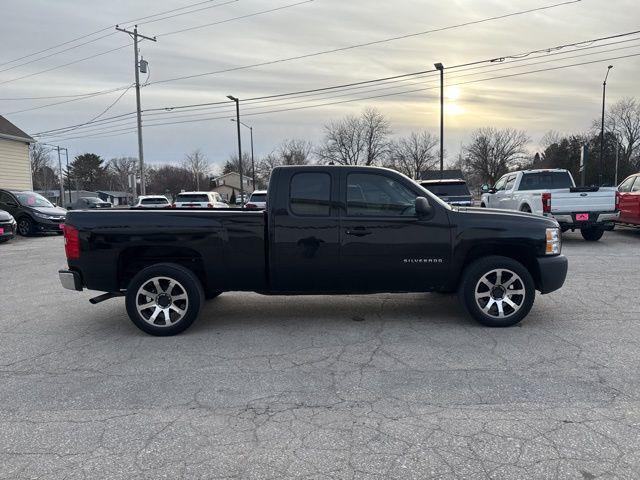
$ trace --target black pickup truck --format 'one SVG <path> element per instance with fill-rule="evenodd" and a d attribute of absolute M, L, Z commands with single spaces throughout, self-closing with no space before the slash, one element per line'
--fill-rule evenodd
<path fill-rule="evenodd" d="M 154 335 L 173 335 L 186 329 L 197 317 L 204 301 L 227 291 L 250 291 L 277 295 L 397 292 L 458 292 L 467 311 L 483 325 L 498 327 L 515 325 L 529 313 L 537 290 L 544 294 L 562 287 L 567 273 L 567 260 L 561 253 L 561 236 L 556 220 L 521 212 L 449 206 L 409 178 L 392 170 L 370 167 L 322 166 L 296 166 L 274 168 L 269 185 L 266 211 L 218 210 L 206 209 L 69 211 L 64 230 L 68 269 L 58 272 L 63 287 L 75 290 L 89 289 L 106 293 L 92 299 L 92 303 L 124 295 L 129 316 L 140 329 Z"/>

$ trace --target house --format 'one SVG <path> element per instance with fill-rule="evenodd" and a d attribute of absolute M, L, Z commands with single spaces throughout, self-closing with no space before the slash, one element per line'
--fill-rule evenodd
<path fill-rule="evenodd" d="M 210 190 L 219 193 L 225 201 L 229 201 L 232 195 L 238 196 L 240 193 L 240 174 L 235 172 L 231 172 L 220 176 L 210 179 Z M 244 190 L 246 196 L 252 192 L 253 192 L 253 179 L 247 176 L 243 176 Z"/>
<path fill-rule="evenodd" d="M 450 170 L 431 170 L 422 172 L 419 180 L 431 180 L 454 179 L 460 179 L 464 180 L 464 176 L 461 170 L 457 169 L 452 169 Z"/>
<path fill-rule="evenodd" d="M 35 140 L 3 117 L 0 115 L 0 188 L 23 190 L 32 190 L 33 186 L 29 150 L 29 145 L 35 142 Z"/>
<path fill-rule="evenodd" d="M 133 199 L 133 195 L 129 192 L 119 191 L 97 191 L 97 196 L 104 201 L 110 202 L 113 206 L 124 205 L 128 205 L 132 204 Z"/>

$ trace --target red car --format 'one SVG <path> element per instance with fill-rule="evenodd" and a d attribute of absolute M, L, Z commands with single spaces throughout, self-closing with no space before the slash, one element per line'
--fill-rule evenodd
<path fill-rule="evenodd" d="M 640 226 L 640 174 L 634 174 L 625 179 L 618 187 L 619 197 L 619 205 L 620 215 L 618 221 L 619 223 L 630 224 Z"/>

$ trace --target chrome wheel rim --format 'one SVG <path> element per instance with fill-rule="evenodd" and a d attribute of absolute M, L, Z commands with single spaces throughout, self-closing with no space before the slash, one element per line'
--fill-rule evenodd
<path fill-rule="evenodd" d="M 156 327 L 169 327 L 174 325 L 181 321 L 187 313 L 189 304 L 188 297 L 184 286 L 173 278 L 158 276 L 145 281 L 138 290 L 136 296 L 136 306 L 139 316 L 147 323 Z"/>
<path fill-rule="evenodd" d="M 24 236 L 28 235 L 29 229 L 29 224 L 28 220 L 20 220 L 18 227 L 19 233 Z"/>
<path fill-rule="evenodd" d="M 524 303 L 526 295 L 526 291 L 524 283 L 520 276 L 511 270 L 505 269 L 494 269 L 483 275 L 477 283 L 475 287 L 474 293 L 476 304 L 484 314 L 490 317 L 498 319 L 505 319 L 511 317 L 519 311 Z"/>

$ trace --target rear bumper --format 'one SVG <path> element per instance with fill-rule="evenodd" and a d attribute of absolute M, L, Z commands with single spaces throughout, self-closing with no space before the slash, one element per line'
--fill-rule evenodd
<path fill-rule="evenodd" d="M 59 278 L 62 286 L 66 289 L 78 291 L 82 291 L 83 289 L 82 280 L 79 273 L 71 270 L 59 270 Z"/>
<path fill-rule="evenodd" d="M 568 259 L 563 255 L 556 255 L 558 256 L 546 257 L 537 257 L 538 268 L 540 275 L 540 279 L 538 289 L 542 294 L 550 293 L 562 287 L 565 281 L 568 269 Z"/>
<path fill-rule="evenodd" d="M 548 214 L 546 215 L 553 218 L 563 227 L 582 228 L 588 228 L 593 226 L 611 223 L 619 218 L 619 211 L 611 211 L 607 212 L 589 212 L 589 221 L 577 221 L 575 215 L 582 212 L 563 212 Z"/>

